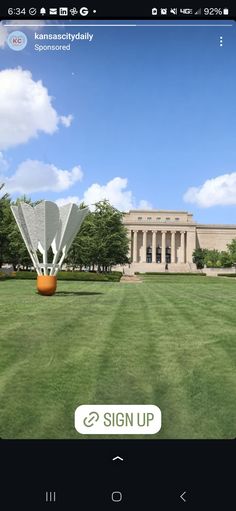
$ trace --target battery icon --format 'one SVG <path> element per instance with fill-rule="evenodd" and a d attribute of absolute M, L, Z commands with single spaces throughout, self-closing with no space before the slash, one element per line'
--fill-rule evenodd
<path fill-rule="evenodd" d="M 223 15 L 228 15 L 229 13 L 229 9 L 228 8 L 224 8 L 223 11 Z"/>

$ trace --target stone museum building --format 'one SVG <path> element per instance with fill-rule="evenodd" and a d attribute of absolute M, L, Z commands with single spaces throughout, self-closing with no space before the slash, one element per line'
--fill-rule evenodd
<path fill-rule="evenodd" d="M 236 225 L 206 224 L 199 224 L 193 219 L 193 215 L 185 211 L 153 210 L 132 210 L 124 215 L 124 223 L 127 229 L 130 242 L 130 252 L 131 264 L 129 268 L 131 274 L 137 271 L 141 272 L 158 271 L 165 271 L 168 264 L 168 271 L 187 272 L 196 271 L 196 266 L 193 262 L 192 258 L 193 250 L 196 248 L 216 249 L 220 251 L 227 250 L 227 243 L 231 242 L 233 238 L 236 238 Z"/>

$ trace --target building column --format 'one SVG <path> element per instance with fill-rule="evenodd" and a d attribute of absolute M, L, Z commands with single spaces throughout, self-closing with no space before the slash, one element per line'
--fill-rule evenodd
<path fill-rule="evenodd" d="M 162 238 L 161 255 L 161 262 L 164 263 L 166 262 L 166 231 L 162 231 Z"/>
<path fill-rule="evenodd" d="M 152 263 L 156 263 L 156 237 L 157 233 L 156 231 L 152 231 Z"/>
<path fill-rule="evenodd" d="M 175 236 L 176 232 L 175 231 L 171 231 L 171 263 L 175 263 L 176 262 L 175 249 Z"/>
<path fill-rule="evenodd" d="M 133 262 L 136 263 L 137 261 L 137 231 L 133 231 Z"/>
<path fill-rule="evenodd" d="M 128 256 L 129 260 L 131 259 L 132 255 L 132 230 L 128 230 Z"/>
<path fill-rule="evenodd" d="M 191 263 L 193 263 L 193 251 L 195 250 L 196 246 L 196 230 L 194 229 L 191 231 L 188 230 L 186 233 L 186 262 Z"/>
<path fill-rule="evenodd" d="M 147 256 L 147 231 L 143 231 L 143 258 L 142 256 L 143 262 L 146 262 Z"/>
<path fill-rule="evenodd" d="M 181 260 L 180 262 L 184 263 L 185 261 L 185 233 L 183 230 L 181 233 Z"/>

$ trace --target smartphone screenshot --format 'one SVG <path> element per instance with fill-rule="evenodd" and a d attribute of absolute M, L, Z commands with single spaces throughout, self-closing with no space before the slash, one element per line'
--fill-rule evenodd
<path fill-rule="evenodd" d="M 235 509 L 234 474 L 236 426 L 236 228 L 236 8 L 231 5 L 153 4 L 133 7 L 93 2 L 82 5 L 53 3 L 9 4 L 0 6 L 0 460 L 1 510 L 113 510 Z"/>

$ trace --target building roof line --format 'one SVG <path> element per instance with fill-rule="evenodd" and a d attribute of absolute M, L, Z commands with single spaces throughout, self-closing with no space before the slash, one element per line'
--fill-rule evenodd
<path fill-rule="evenodd" d="M 132 213 L 145 213 L 149 214 L 154 213 L 179 213 L 177 214 L 184 213 L 189 215 L 193 215 L 194 214 L 187 212 L 189 211 L 171 210 L 156 210 L 136 209 L 132 209 L 134 210 L 130 210 L 124 214 L 127 214 L 125 215 Z"/>
<path fill-rule="evenodd" d="M 198 224 L 197 222 L 196 227 L 199 228 L 199 227 L 202 228 L 229 228 L 236 229 L 236 224 Z"/>

